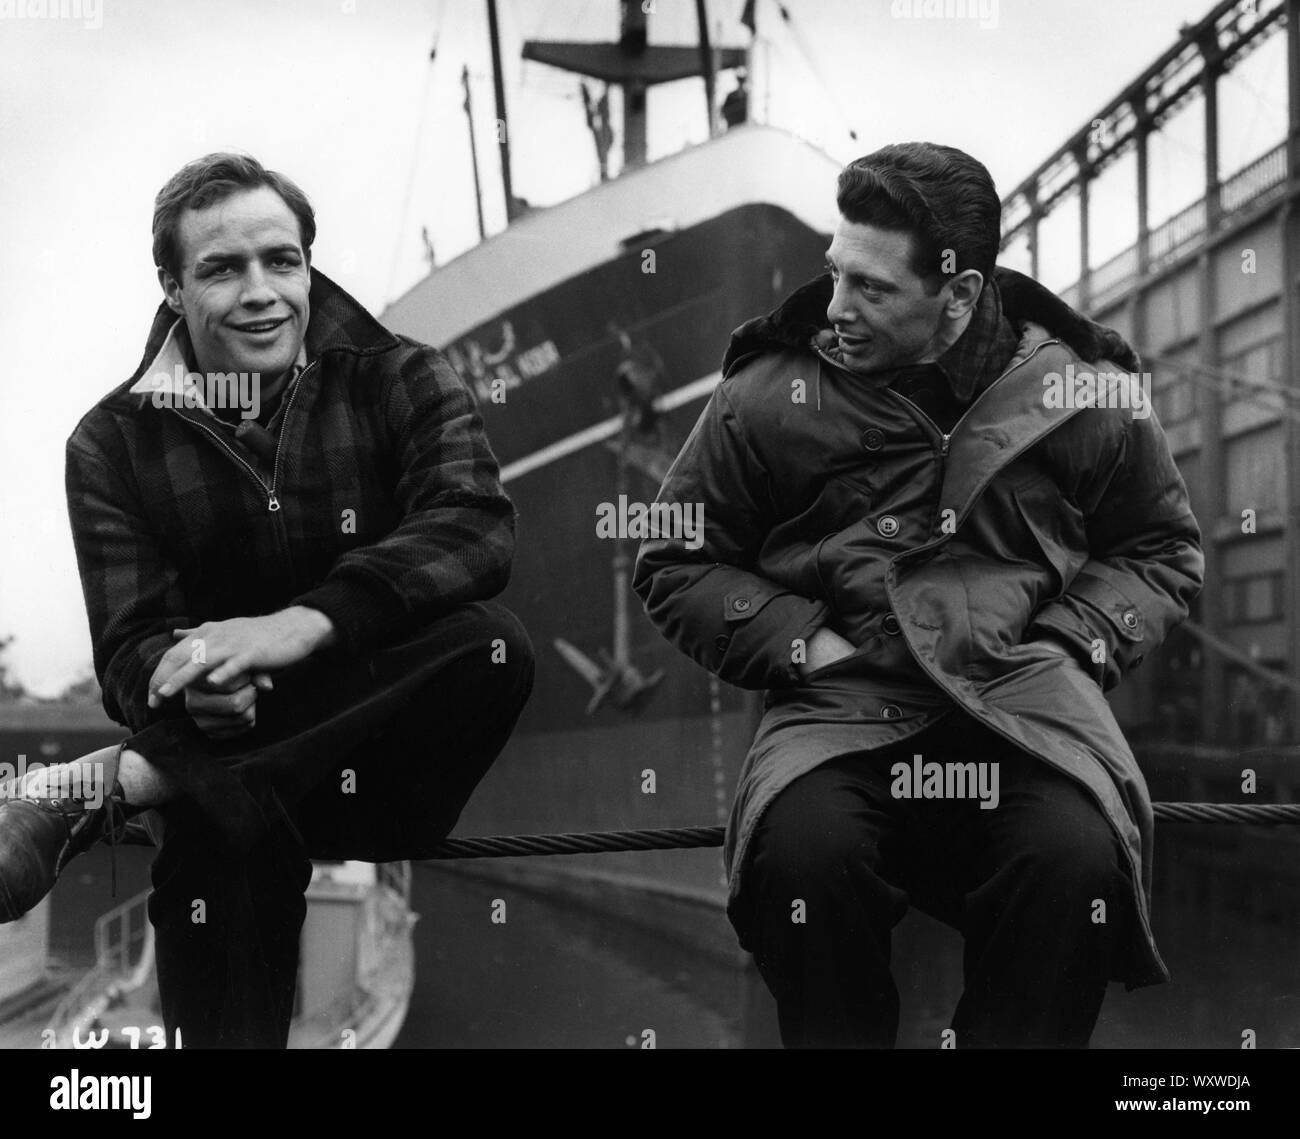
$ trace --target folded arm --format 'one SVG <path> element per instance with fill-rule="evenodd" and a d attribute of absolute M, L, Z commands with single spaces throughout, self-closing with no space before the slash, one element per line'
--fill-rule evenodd
<path fill-rule="evenodd" d="M 341 648 L 355 653 L 454 606 L 495 596 L 508 584 L 514 549 L 515 511 L 501 484 L 498 467 L 468 390 L 440 352 L 423 347 L 408 356 L 388 384 L 382 408 L 399 474 L 394 492 L 402 517 L 398 525 L 380 540 L 339 556 L 323 582 L 295 598 L 293 603 L 319 610 L 332 620 Z"/>
<path fill-rule="evenodd" d="M 738 687 L 757 689 L 793 686 L 799 680 L 799 660 L 807 656 L 807 644 L 829 615 L 828 605 L 786 589 L 752 570 L 757 552 L 774 523 L 769 476 L 750 445 L 724 385 L 715 391 L 667 475 L 657 502 L 695 504 L 703 508 L 702 543 L 693 550 L 679 537 L 650 537 L 641 542 L 632 583 L 651 620 L 666 638 L 702 666 Z"/>
<path fill-rule="evenodd" d="M 1170 630 L 1184 618 L 1203 581 L 1204 563 L 1199 529 L 1190 509 L 1186 488 L 1153 413 L 1145 419 L 1130 418 L 1115 459 L 1085 487 L 1083 502 L 1090 556 L 1063 596 L 1045 606 L 1032 621 L 1026 637 L 1053 640 L 1068 648 L 1106 691 L 1117 685 L 1125 673 L 1161 644 Z"/>

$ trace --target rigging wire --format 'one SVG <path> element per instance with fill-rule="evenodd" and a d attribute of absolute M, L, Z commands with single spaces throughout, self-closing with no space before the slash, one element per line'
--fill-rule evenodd
<path fill-rule="evenodd" d="M 826 78 L 827 70 L 820 66 L 807 39 L 802 30 L 794 20 L 788 7 L 777 0 L 776 6 L 789 33 L 795 47 L 803 58 L 808 71 L 827 97 L 839 119 L 842 127 L 846 130 L 851 140 L 858 141 L 858 133 L 853 124 L 853 119 L 847 114 L 841 94 L 831 86 Z"/>
<path fill-rule="evenodd" d="M 426 63 L 424 80 L 411 156 L 401 209 L 398 215 L 397 231 L 393 253 L 390 263 L 390 273 L 386 293 L 389 301 L 395 299 L 394 291 L 405 235 L 406 221 L 409 211 L 430 104 L 434 72 L 447 0 L 439 0 L 433 43 Z"/>

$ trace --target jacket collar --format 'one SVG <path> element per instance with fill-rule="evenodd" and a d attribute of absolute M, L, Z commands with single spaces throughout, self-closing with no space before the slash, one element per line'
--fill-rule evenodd
<path fill-rule="evenodd" d="M 895 385 L 903 375 L 921 374 L 937 366 L 960 403 L 969 403 L 976 393 L 981 392 L 1001 374 L 1017 349 L 1019 337 L 1004 313 L 997 282 L 993 279 L 981 292 L 969 322 L 956 341 L 932 363 L 912 365 L 879 373 L 879 381 Z M 827 327 L 817 334 L 813 342 L 821 352 L 837 363 L 841 360 L 837 339 L 833 331 Z"/>
<path fill-rule="evenodd" d="M 1113 330 L 1089 320 L 1036 281 L 1013 270 L 997 266 L 990 283 L 994 288 L 984 290 L 1009 322 L 1017 339 L 1023 336 L 1026 321 L 1040 325 L 1088 363 L 1110 360 L 1133 372 L 1141 369 L 1138 354 Z M 830 274 L 824 274 L 797 289 L 773 312 L 740 325 L 733 333 L 723 361 L 722 373 L 727 376 L 745 359 L 760 352 L 785 349 L 805 349 L 818 346 L 819 336 L 827 330 L 826 311 L 833 295 Z M 981 318 L 980 308 L 985 306 L 985 294 L 970 325 L 981 322 L 970 342 L 962 343 L 973 329 L 969 326 L 938 362 L 952 381 L 955 373 L 966 377 L 958 382 L 976 384 L 989 381 L 978 369 L 972 379 L 970 357 L 977 348 L 983 353 L 989 352 L 988 334 L 995 316 L 989 308 Z M 998 366 L 1007 364 L 1005 356 Z"/>
<path fill-rule="evenodd" d="M 129 394 L 146 394 L 157 402 L 164 400 L 172 406 L 192 406 L 212 416 L 212 411 L 206 405 L 203 386 L 191 377 L 197 373 L 197 362 L 184 318 L 175 317 L 164 341 L 153 360 L 145 365 L 138 378 L 128 389 Z M 283 387 L 286 391 L 307 366 L 308 356 L 305 339 Z"/>
<path fill-rule="evenodd" d="M 310 316 L 303 346 L 307 358 L 314 359 L 326 352 L 337 351 L 368 355 L 386 351 L 400 344 L 400 340 L 386 329 L 343 289 L 318 270 L 313 267 L 309 294 Z M 182 326 L 179 335 L 175 335 L 177 326 L 184 324 L 164 302 L 157 309 L 150 329 L 141 363 L 128 381 L 128 391 L 137 395 L 142 390 L 152 393 L 155 389 L 148 379 L 161 369 L 174 376 L 175 364 L 180 361 L 187 368 L 188 339 Z M 305 365 L 304 354 L 300 352 L 299 363 Z"/>
<path fill-rule="evenodd" d="M 974 312 L 966 328 L 955 342 L 935 361 L 950 383 L 954 393 L 961 402 L 969 402 L 976 392 L 983 391 L 1003 370 L 1016 351 L 1019 339 L 1009 320 L 1005 317 L 998 284 L 992 279 L 981 292 Z"/>

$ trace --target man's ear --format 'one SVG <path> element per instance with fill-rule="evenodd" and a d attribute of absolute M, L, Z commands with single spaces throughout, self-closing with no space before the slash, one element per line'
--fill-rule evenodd
<path fill-rule="evenodd" d="M 179 316 L 185 316 L 185 311 L 183 301 L 181 297 L 181 285 L 163 267 L 157 267 L 158 278 L 165 295 L 165 302 L 170 309 Z"/>
<path fill-rule="evenodd" d="M 968 269 L 956 275 L 947 283 L 950 290 L 949 298 L 945 305 L 945 315 L 952 319 L 959 319 L 974 310 L 982 290 L 984 281 L 981 273 L 973 269 Z"/>

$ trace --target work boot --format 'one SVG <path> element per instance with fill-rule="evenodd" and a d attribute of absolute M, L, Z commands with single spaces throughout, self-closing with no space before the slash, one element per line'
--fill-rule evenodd
<path fill-rule="evenodd" d="M 113 787 L 97 807 L 89 805 L 84 797 L 22 797 L 29 775 L 12 782 L 0 802 L 0 924 L 16 921 L 36 906 L 49 892 L 69 861 L 103 838 L 113 846 L 121 839 L 126 821 L 126 806 L 117 773 L 121 755 L 120 744 L 113 759 L 105 764 L 105 784 Z M 113 861 L 113 890 L 116 894 L 115 849 Z"/>

